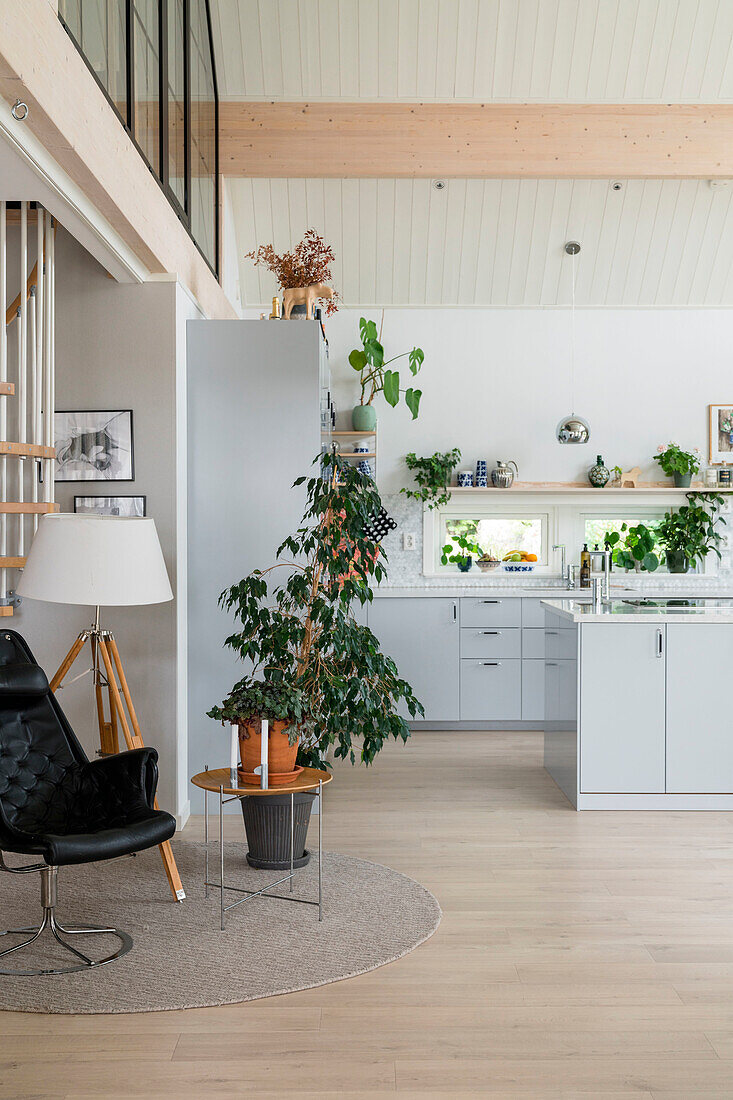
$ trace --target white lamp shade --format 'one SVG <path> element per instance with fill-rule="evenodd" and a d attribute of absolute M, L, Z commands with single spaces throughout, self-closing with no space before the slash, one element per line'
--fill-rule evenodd
<path fill-rule="evenodd" d="M 63 514 L 50 514 L 42 517 L 35 535 L 17 591 L 23 597 L 57 603 L 99 606 L 141 605 L 170 601 L 173 596 L 153 518 Z"/>

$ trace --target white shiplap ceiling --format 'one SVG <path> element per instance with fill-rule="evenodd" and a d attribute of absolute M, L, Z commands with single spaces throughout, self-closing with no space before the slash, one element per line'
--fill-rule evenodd
<path fill-rule="evenodd" d="M 416 305 L 555 306 L 569 303 L 571 262 L 562 249 L 566 239 L 578 239 L 583 247 L 577 261 L 577 300 L 579 305 L 733 305 L 733 186 L 712 190 L 706 181 L 627 181 L 617 193 L 605 181 L 529 180 L 448 180 L 445 190 L 436 191 L 429 180 L 233 179 L 226 182 L 235 227 L 242 306 L 267 304 L 277 288 L 273 276 L 242 257 L 259 244 L 273 242 L 277 252 L 293 247 L 311 225 L 324 235 L 337 254 L 333 281 L 348 306 Z"/>
<path fill-rule="evenodd" d="M 733 0 L 212 0 L 212 20 L 221 98 L 242 99 L 339 99 L 523 101 L 654 102 L 733 102 Z"/>

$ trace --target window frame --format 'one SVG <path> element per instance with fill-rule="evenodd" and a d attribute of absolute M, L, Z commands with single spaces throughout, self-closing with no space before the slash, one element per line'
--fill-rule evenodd
<path fill-rule="evenodd" d="M 502 497 L 498 491 L 468 490 L 453 494 L 448 504 L 435 509 L 423 508 L 423 575 L 427 577 L 450 577 L 458 583 L 476 583 L 477 569 L 463 575 L 453 566 L 442 566 L 439 561 L 445 518 L 467 519 L 473 517 L 547 515 L 547 565 L 538 564 L 528 577 L 555 578 L 560 577 L 560 551 L 552 552 L 552 545 L 565 545 L 568 562 L 578 562 L 584 540 L 586 520 L 615 517 L 648 524 L 656 522 L 671 506 L 680 507 L 686 499 L 678 490 L 645 491 L 637 496 L 634 489 L 611 495 L 590 487 L 570 492 L 524 491 L 520 493 L 509 490 Z M 719 571 L 718 559 L 710 553 L 703 564 L 687 575 L 674 575 L 684 585 L 685 578 L 703 574 L 714 577 Z M 517 583 L 523 579 L 523 574 L 506 574 L 498 570 L 483 577 L 484 581 L 511 580 Z M 662 564 L 655 574 L 642 573 L 643 578 L 666 573 L 666 567 Z M 631 577 L 637 574 L 619 571 L 617 575 Z"/>
<path fill-rule="evenodd" d="M 183 0 L 184 36 L 184 154 L 185 168 L 184 205 L 180 202 L 169 182 L 168 83 L 168 0 L 157 0 L 159 44 L 158 79 L 159 100 L 158 113 L 159 136 L 157 165 L 152 165 L 135 136 L 135 72 L 133 12 L 133 0 L 124 0 L 125 14 L 126 107 L 124 118 L 104 84 L 96 73 L 77 38 L 59 10 L 58 18 L 104 96 L 125 129 L 130 139 L 203 259 L 216 278 L 220 279 L 221 257 L 220 216 L 221 185 L 219 167 L 220 150 L 219 133 L 219 95 L 213 39 L 210 0 L 201 0 L 205 9 L 214 103 L 214 261 L 209 259 L 192 233 L 191 224 L 191 45 L 190 0 Z"/>

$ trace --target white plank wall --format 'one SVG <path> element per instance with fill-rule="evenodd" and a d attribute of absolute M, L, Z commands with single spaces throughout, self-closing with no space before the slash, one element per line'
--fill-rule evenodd
<path fill-rule="evenodd" d="M 243 307 L 267 304 L 277 288 L 273 276 L 242 257 L 258 244 L 273 242 L 277 252 L 294 246 L 310 225 L 323 234 L 336 251 L 335 284 L 347 305 L 430 305 L 565 306 L 570 299 L 570 269 L 562 245 L 574 237 L 583 243 L 577 269 L 577 299 L 579 306 L 729 306 L 733 304 L 733 185 L 713 190 L 705 180 L 626 180 L 618 193 L 604 180 L 448 180 L 444 191 L 435 190 L 430 180 L 237 179 L 225 181 L 232 201 Z"/>
<path fill-rule="evenodd" d="M 711 102 L 733 100 L 733 62 L 730 51 L 733 28 L 733 4 L 728 0 L 276 0 L 212 0 L 212 20 L 222 98 L 301 99 L 373 99 L 584 102 Z"/>

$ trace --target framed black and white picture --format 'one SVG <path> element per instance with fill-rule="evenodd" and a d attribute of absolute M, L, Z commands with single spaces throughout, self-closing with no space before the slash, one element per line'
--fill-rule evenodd
<path fill-rule="evenodd" d="M 56 482 L 97 481 L 134 481 L 133 430 L 131 410 L 100 410 L 96 411 L 59 411 L 54 414 L 54 435 L 56 455 L 55 478 Z"/>
<path fill-rule="evenodd" d="M 146 513 L 146 496 L 74 496 L 74 512 L 78 514 L 92 514 L 110 516 L 135 517 L 144 517 Z"/>

